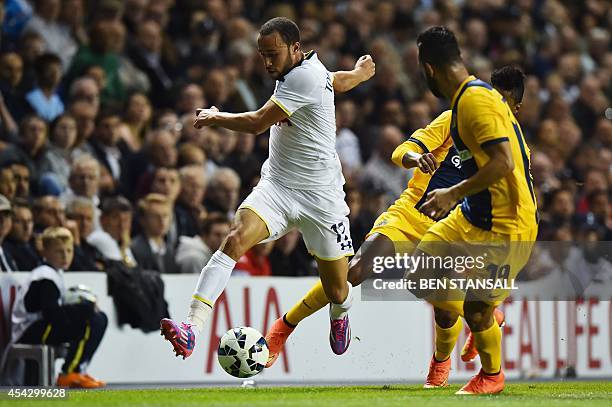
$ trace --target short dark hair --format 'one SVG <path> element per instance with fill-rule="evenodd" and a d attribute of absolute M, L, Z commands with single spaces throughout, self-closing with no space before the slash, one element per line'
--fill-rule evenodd
<path fill-rule="evenodd" d="M 116 117 L 120 119 L 121 119 L 121 113 L 116 109 L 112 107 L 107 107 L 100 111 L 100 112 L 96 117 L 95 122 L 95 126 L 97 127 L 105 120 L 112 117 Z"/>
<path fill-rule="evenodd" d="M 50 65 L 55 64 L 62 66 L 62 62 L 60 58 L 56 54 L 50 53 L 45 53 L 36 58 L 34 65 L 36 76 L 39 78 L 43 76 Z"/>
<path fill-rule="evenodd" d="M 210 213 L 207 217 L 203 219 L 198 222 L 198 235 L 208 235 L 212 229 L 214 225 L 219 224 L 229 224 L 230 222 L 227 216 L 226 216 L 221 213 Z"/>
<path fill-rule="evenodd" d="M 104 199 L 101 206 L 101 210 L 103 215 L 111 214 L 117 212 L 132 212 L 132 206 L 130 202 L 125 198 L 121 196 L 114 196 L 116 197 L 111 197 Z"/>
<path fill-rule="evenodd" d="M 492 84 L 496 89 L 509 92 L 516 103 L 522 102 L 524 91 L 524 83 L 525 75 L 519 67 L 511 66 L 504 66 L 492 72 L 491 79 Z"/>
<path fill-rule="evenodd" d="M 269 20 L 260 27 L 259 34 L 260 36 L 264 36 L 272 34 L 276 31 L 281 37 L 286 44 L 290 45 L 300 41 L 300 32 L 296 23 L 289 19 L 284 17 L 276 17 Z"/>
<path fill-rule="evenodd" d="M 29 203 L 26 199 L 22 198 L 15 198 L 12 202 L 12 207 L 13 211 L 16 209 L 21 208 L 25 208 L 31 211 L 32 211 L 32 209 Z"/>
<path fill-rule="evenodd" d="M 447 28 L 442 26 L 434 26 L 420 33 L 417 38 L 417 45 L 419 53 L 419 60 L 423 63 L 428 63 L 438 68 L 450 65 L 461 60 L 461 55 L 457 40 L 453 32 Z"/>

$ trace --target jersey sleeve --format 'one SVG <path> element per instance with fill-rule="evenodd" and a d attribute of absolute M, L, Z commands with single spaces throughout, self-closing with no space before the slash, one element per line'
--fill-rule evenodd
<path fill-rule="evenodd" d="M 285 76 L 284 80 L 279 81 L 274 93 L 270 99 L 276 104 L 289 116 L 302 107 L 312 104 L 318 103 L 320 98 L 321 90 L 318 78 L 308 69 L 298 67 Z"/>
<path fill-rule="evenodd" d="M 452 112 L 448 110 L 442 113 L 437 117 L 428 125 L 424 128 L 416 130 L 407 140 L 396 148 L 392 155 L 392 161 L 398 166 L 403 167 L 402 162 L 404 155 L 408 152 L 415 152 L 420 154 L 432 152 L 443 145 L 448 138 L 450 127 Z"/>
<path fill-rule="evenodd" d="M 501 142 L 509 141 L 509 120 L 507 108 L 501 99 L 486 89 L 478 87 L 475 87 L 464 95 L 460 102 L 459 111 L 459 121 L 466 124 L 472 137 L 474 137 L 474 141 L 482 148 Z"/>

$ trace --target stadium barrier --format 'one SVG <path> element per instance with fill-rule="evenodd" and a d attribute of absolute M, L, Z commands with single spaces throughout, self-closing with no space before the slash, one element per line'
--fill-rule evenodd
<path fill-rule="evenodd" d="M 233 326 L 252 326 L 263 333 L 271 323 L 306 292 L 316 280 L 312 278 L 266 278 L 234 277 L 218 302 L 210 322 L 198 341 L 197 350 L 186 360 L 175 358 L 169 344 L 156 333 L 145 334 L 128 326 L 117 327 L 112 300 L 107 294 L 106 277 L 103 273 L 65 273 L 66 287 L 84 283 L 98 295 L 99 307 L 109 315 L 109 328 L 89 369 L 91 374 L 113 383 L 237 382 L 220 368 L 216 360 L 216 348 L 220 335 Z M 289 339 L 286 353 L 280 357 L 275 366 L 256 377 L 259 382 L 419 382 L 424 379 L 433 349 L 433 316 L 431 307 L 424 303 L 412 301 L 377 302 L 360 301 L 360 291 L 355 290 L 356 299 L 351 314 L 353 338 L 349 351 L 343 356 L 333 356 L 328 344 L 328 318 L 326 309 L 305 320 Z M 510 298 L 504 305 L 507 322 L 504 335 L 504 369 L 508 378 L 537 377 L 548 378 L 569 365 L 574 366 L 579 378 L 612 378 L 612 302 L 595 299 L 572 301 L 530 301 Z M 171 317 L 181 319 L 186 312 L 198 275 L 163 275 Z M 6 315 L 15 296 L 15 287 L 1 276 L 0 344 L 8 337 Z M 478 363 L 462 363 L 459 357 L 460 346 L 465 338 L 464 332 L 453 356 L 452 380 L 464 380 L 478 371 Z M 12 273 L 20 281 L 24 281 L 28 273 Z"/>

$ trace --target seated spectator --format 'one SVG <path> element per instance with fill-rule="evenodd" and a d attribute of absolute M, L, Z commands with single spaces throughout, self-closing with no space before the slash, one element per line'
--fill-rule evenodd
<path fill-rule="evenodd" d="M 45 51 L 54 53 L 60 56 L 64 71 L 70 66 L 71 61 L 77 50 L 77 43 L 71 36 L 69 31 L 64 29 L 58 22 L 58 18 L 61 10 L 61 6 L 60 1 L 56 0 L 47 1 L 41 0 L 33 1 L 34 9 L 34 14 L 24 28 L 24 33 L 34 32 L 39 34 L 43 41 Z"/>
<path fill-rule="evenodd" d="M 129 188 L 125 183 L 127 174 L 126 161 L 124 158 L 129 154 L 128 146 L 120 139 L 119 130 L 121 123 L 119 115 L 115 112 L 111 110 L 100 112 L 96 120 L 96 127 L 93 136 L 90 141 L 95 157 L 101 165 L 101 189 L 109 195 Z"/>
<path fill-rule="evenodd" d="M 173 273 L 177 272 L 174 257 L 175 251 L 173 246 L 167 243 L 167 237 L 170 226 L 172 215 L 171 203 L 168 197 L 155 193 L 150 193 L 138 202 L 138 218 L 142 231 L 142 233 L 135 237 L 131 244 L 132 251 L 140 267 L 146 270 L 150 270 L 157 271 L 161 273 Z"/>
<path fill-rule="evenodd" d="M 44 153 L 47 136 L 47 126 L 44 120 L 35 115 L 27 115 L 21 120 L 19 128 L 19 137 L 17 143 L 3 150 L 0 154 L 0 161 L 5 162 L 12 160 L 24 163 L 28 168 L 31 179 L 38 179 L 39 173 L 38 168 L 40 160 Z"/>
<path fill-rule="evenodd" d="M 166 196 L 170 201 L 172 207 L 173 209 L 181 188 L 179 174 L 177 170 L 173 168 L 160 167 L 155 169 L 151 186 L 150 191 L 156 193 Z M 183 219 L 183 223 L 179 223 L 179 215 L 174 210 L 171 222 L 170 229 L 167 239 L 168 244 L 171 244 L 175 248 L 178 243 L 178 236 L 186 233 L 180 229 L 185 224 Z"/>
<path fill-rule="evenodd" d="M 207 162 L 207 158 L 204 152 L 200 147 L 190 141 L 185 143 L 181 144 L 178 150 L 177 166 L 180 168 L 193 165 L 198 166 L 202 168 L 202 172 L 206 172 L 205 167 Z"/>
<path fill-rule="evenodd" d="M 129 96 L 125 109 L 125 113 L 122 119 L 122 123 L 119 127 L 118 131 L 118 135 L 126 147 L 131 151 L 136 152 L 141 150 L 146 134 L 150 128 L 150 123 L 152 115 L 152 108 L 151 103 L 146 95 L 140 92 L 136 92 Z"/>
<path fill-rule="evenodd" d="M 203 200 L 206 189 L 206 179 L 204 175 L 203 168 L 199 166 L 189 166 L 179 169 L 180 181 L 180 192 L 175 207 L 175 213 L 179 236 L 195 236 L 197 233 L 197 228 L 198 220 L 206 214 L 203 204 Z"/>
<path fill-rule="evenodd" d="M 255 135 L 251 134 L 243 133 L 238 135 L 237 141 L 234 149 L 226 158 L 223 163 L 223 165 L 231 168 L 237 172 L 240 177 L 242 189 L 241 196 L 246 196 L 250 192 L 249 183 L 254 177 L 259 176 L 262 163 L 259 159 L 253 152 L 255 144 Z"/>
<path fill-rule="evenodd" d="M 9 52 L 4 54 L 0 55 L 0 91 L 2 95 L 2 100 L 4 105 L 14 123 L 4 123 L 6 119 L 3 116 L 3 124 L 9 133 L 15 133 L 18 131 L 15 123 L 20 121 L 24 115 L 31 112 L 31 108 L 28 105 L 22 92 L 19 87 L 23 77 L 23 61 L 18 53 Z M 11 139 L 17 135 L 13 134 Z"/>
<path fill-rule="evenodd" d="M 272 275 L 270 261 L 268 257 L 273 248 L 275 243 L 274 241 L 263 243 L 261 243 L 248 250 L 243 256 L 239 258 L 235 266 L 233 273 L 235 275 L 266 276 Z"/>
<path fill-rule="evenodd" d="M 360 169 L 362 165 L 362 159 L 358 136 L 351 130 L 357 117 L 357 108 L 354 102 L 350 100 L 341 100 L 336 106 L 336 149 L 341 162 L 343 170 L 351 173 Z"/>
<path fill-rule="evenodd" d="M 78 78 L 71 84 L 69 92 L 69 98 L 70 102 L 78 101 L 82 101 L 90 104 L 90 107 L 94 108 L 96 112 L 99 111 L 100 105 L 100 89 L 96 81 L 91 76 L 83 76 Z"/>
<path fill-rule="evenodd" d="M 391 160 L 391 156 L 396 147 L 403 142 L 403 137 L 400 129 L 395 126 L 388 125 L 381 128 L 379 139 L 375 152 L 365 165 L 362 176 L 362 182 L 368 182 L 380 185 L 383 187 L 386 193 L 386 201 L 389 207 L 401 195 L 411 177 L 412 172 L 403 168 L 396 166 Z"/>
<path fill-rule="evenodd" d="M 147 194 L 150 190 L 152 181 L 156 168 L 163 167 L 174 168 L 177 162 L 177 151 L 173 134 L 169 131 L 157 129 L 148 134 L 143 150 L 139 153 L 132 156 L 130 163 L 132 174 L 131 184 L 136 186 L 135 197 L 141 197 Z"/>
<path fill-rule="evenodd" d="M 108 20 L 99 20 L 91 24 L 89 31 L 90 40 L 88 45 L 81 45 L 74 57 L 66 75 L 66 80 L 69 85 L 76 78 L 85 74 L 88 68 L 95 65 L 103 68 L 104 72 L 106 86 L 101 91 L 101 100 L 102 104 L 113 105 L 119 104 L 125 100 L 125 90 L 119 75 L 120 62 L 119 49 L 122 45 L 118 40 L 122 40 L 124 28 L 120 21 Z"/>
<path fill-rule="evenodd" d="M 103 257 L 104 261 L 110 260 L 123 262 L 126 266 L 131 267 L 138 266 L 130 247 L 131 239 L 132 213 L 132 207 L 129 201 L 121 196 L 118 197 L 106 198 L 102 203 L 100 221 L 101 228 L 93 231 L 86 239 L 89 244 L 97 249 Z"/>
<path fill-rule="evenodd" d="M 12 334 L 18 343 L 59 345 L 68 342 L 70 346 L 62 370 L 57 379 L 57 386 L 64 387 L 97 388 L 106 384 L 88 375 L 85 369 L 99 345 L 107 326 L 107 316 L 96 307 L 95 298 L 83 298 L 77 303 L 66 304 L 65 284 L 62 271 L 67 269 L 73 258 L 73 239 L 69 230 L 61 227 L 46 228 L 42 235 L 43 255 L 45 263 L 32 271 L 17 300 L 13 312 L 13 329 Z M 26 361 L 26 385 L 36 384 L 38 380 L 32 380 L 36 370 L 33 365 Z"/>
<path fill-rule="evenodd" d="M 220 212 L 232 219 L 234 216 L 238 203 L 241 182 L 239 177 L 235 171 L 229 168 L 219 168 L 210 179 L 205 199 L 204 204 L 208 212 Z"/>
<path fill-rule="evenodd" d="M 230 229 L 230 222 L 224 215 L 217 213 L 212 213 L 207 218 L 203 219 L 198 222 L 198 231 L 197 235 L 193 237 L 185 236 L 180 236 L 176 256 L 176 261 L 178 268 L 181 273 L 199 273 L 206 264 L 214 252 L 216 252 L 225 238 L 228 234 Z"/>
<path fill-rule="evenodd" d="M 156 113 L 156 117 L 154 121 L 154 128 L 159 129 L 170 131 L 173 135 L 176 142 L 178 142 L 181 137 L 181 133 L 183 129 L 183 124 L 180 122 L 179 117 L 173 110 L 169 109 L 162 109 Z"/>
<path fill-rule="evenodd" d="M 33 231 L 33 217 L 32 212 L 27 202 L 19 199 L 14 202 L 12 214 L 12 227 L 9 235 L 4 242 L 3 246 L 4 250 L 10 254 L 16 264 L 16 270 L 23 271 L 30 271 L 40 264 L 39 256 L 32 241 Z"/>
<path fill-rule="evenodd" d="M 76 222 L 81 240 L 80 245 L 84 255 L 96 262 L 101 261 L 102 257 L 95 247 L 89 244 L 87 240 L 94 230 L 94 214 L 97 209 L 89 199 L 81 197 L 75 197 L 67 203 L 66 217 L 75 222 Z M 95 268 L 102 269 L 102 267 L 97 264 Z"/>
<path fill-rule="evenodd" d="M 10 165 L 5 165 L 0 167 L 0 194 L 5 196 L 10 202 L 14 199 L 16 192 L 16 184 L 13 171 Z"/>
<path fill-rule="evenodd" d="M 160 25 L 156 22 L 152 20 L 145 20 L 137 27 L 136 40 L 134 46 L 130 47 L 128 54 L 135 66 L 146 74 L 151 85 L 151 97 L 155 105 L 167 107 L 170 101 L 167 95 L 172 86 L 172 82 L 169 72 L 169 67 L 166 60 L 162 56 L 161 50 L 162 44 L 162 33 Z"/>
<path fill-rule="evenodd" d="M 57 93 L 57 89 L 61 80 L 61 61 L 57 55 L 48 53 L 37 58 L 35 65 L 36 80 L 37 86 L 26 94 L 26 99 L 36 114 L 49 123 L 64 112 L 64 105 Z"/>
<path fill-rule="evenodd" d="M 93 155 L 93 150 L 88 142 L 95 128 L 95 118 L 98 113 L 98 109 L 95 104 L 85 100 L 79 99 L 71 103 L 69 107 L 69 111 L 76 121 L 77 127 L 77 139 L 74 145 L 73 154 L 73 159 L 80 155 L 87 154 Z"/>
<path fill-rule="evenodd" d="M 49 176 L 54 176 L 60 190 L 65 191 L 68 187 L 68 181 L 72 159 L 71 156 L 73 147 L 76 141 L 77 133 L 76 121 L 70 114 L 66 113 L 58 117 L 51 123 L 49 141 L 49 147 L 44 153 L 40 167 L 41 174 Z"/>
<path fill-rule="evenodd" d="M 30 173 L 28 167 L 24 164 L 17 160 L 11 162 L 11 167 L 15 181 L 16 188 L 15 197 L 30 200 Z"/>
<path fill-rule="evenodd" d="M 97 160 L 91 156 L 87 155 L 82 155 L 73 161 L 69 178 L 69 189 L 61 196 L 64 203 L 68 202 L 75 197 L 80 197 L 88 199 L 96 209 L 94 213 L 94 227 L 99 228 L 99 218 L 100 216 L 98 208 L 100 201 L 99 194 L 100 172 L 100 166 Z"/>
<path fill-rule="evenodd" d="M 48 227 L 57 227 L 64 226 L 66 222 L 65 211 L 65 205 L 55 196 L 48 195 L 37 198 L 33 203 L 32 210 L 34 221 L 34 234 L 40 234 Z"/>
<path fill-rule="evenodd" d="M 4 250 L 3 243 L 10 231 L 12 226 L 12 215 L 11 217 L 12 209 L 11 204 L 6 197 L 0 194 L 0 266 L 1 272 L 10 272 L 18 270 L 17 265 L 9 252 Z"/>

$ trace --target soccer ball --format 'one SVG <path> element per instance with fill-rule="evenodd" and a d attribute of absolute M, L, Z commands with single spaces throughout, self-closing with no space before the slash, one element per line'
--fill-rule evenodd
<path fill-rule="evenodd" d="M 268 359 L 269 351 L 266 341 L 262 334 L 255 329 L 250 327 L 237 327 L 228 331 L 221 337 L 218 352 L 218 360 L 222 368 L 229 374 L 238 378 L 246 378 L 254 376 L 263 370 Z"/>
<path fill-rule="evenodd" d="M 90 302 L 95 304 L 97 301 L 97 297 L 89 287 L 84 285 L 79 284 L 79 285 L 68 288 L 66 292 L 64 297 L 63 302 L 66 305 L 76 304 L 84 302 Z"/>

